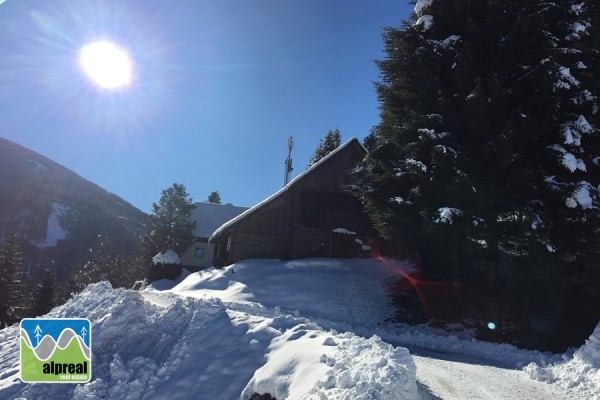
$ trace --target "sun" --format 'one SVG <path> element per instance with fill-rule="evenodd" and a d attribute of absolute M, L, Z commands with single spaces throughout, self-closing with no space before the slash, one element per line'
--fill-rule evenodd
<path fill-rule="evenodd" d="M 115 43 L 110 41 L 103 40 L 87 43 L 81 48 L 79 54 L 79 63 L 85 73 L 95 84 L 104 89 L 115 89 L 124 87 L 130 85 L 132 81 L 132 62 L 127 51 Z"/>

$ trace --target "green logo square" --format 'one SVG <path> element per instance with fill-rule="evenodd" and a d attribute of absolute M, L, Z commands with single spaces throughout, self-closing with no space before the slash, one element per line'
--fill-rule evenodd
<path fill-rule="evenodd" d="M 91 324 L 89 320 L 84 318 L 30 318 L 21 320 L 20 327 L 20 349 L 21 381 L 26 382 L 63 383 L 82 383 L 89 382 L 91 378 Z"/>

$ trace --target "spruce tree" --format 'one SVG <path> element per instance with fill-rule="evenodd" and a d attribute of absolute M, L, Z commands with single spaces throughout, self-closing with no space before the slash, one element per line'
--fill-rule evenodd
<path fill-rule="evenodd" d="M 191 246 L 194 238 L 193 233 L 196 223 L 190 220 L 191 214 L 195 206 L 184 185 L 175 183 L 172 186 L 162 191 L 162 195 L 158 203 L 152 203 L 153 212 L 150 216 L 146 232 L 142 238 L 142 249 L 144 262 L 148 265 L 156 254 L 172 250 L 180 256 Z"/>
<path fill-rule="evenodd" d="M 10 236 L 0 248 L 0 329 L 16 322 L 15 309 L 17 305 L 19 288 L 16 279 L 17 274 L 22 265 L 23 259 L 19 243 L 15 236 Z"/>
<path fill-rule="evenodd" d="M 34 291 L 34 301 L 32 313 L 33 316 L 41 316 L 46 314 L 54 307 L 54 301 L 56 282 L 56 278 L 54 272 L 49 268 L 44 268 L 44 275 L 42 281 L 35 286 Z"/>
<path fill-rule="evenodd" d="M 311 158 L 308 167 L 310 167 L 336 149 L 341 145 L 341 133 L 339 129 L 329 130 L 325 137 L 321 139 L 319 144 L 316 149 L 314 154 Z"/>
<path fill-rule="evenodd" d="M 212 191 L 208 197 L 207 201 L 208 203 L 212 203 L 221 204 L 221 198 L 220 194 L 216 191 Z"/>
<path fill-rule="evenodd" d="M 574 153 L 565 147 L 565 130 L 569 127 L 574 138 L 582 136 L 592 148 L 593 106 L 573 112 L 577 97 L 597 98 L 592 87 L 589 96 L 574 84 L 576 77 L 566 69 L 579 64 L 574 56 L 582 44 L 568 35 L 582 29 L 575 24 L 576 3 L 568 1 L 549 3 L 537 0 L 472 1 L 462 0 L 418 0 L 415 6 L 415 14 L 399 28 L 387 28 L 384 32 L 386 58 L 377 62 L 382 78 L 375 86 L 381 106 L 381 121 L 364 141 L 369 151 L 364 167 L 356 172 L 360 183 L 357 191 L 379 230 L 388 237 L 398 237 L 421 250 L 431 270 L 435 265 L 458 280 L 466 259 L 481 251 L 487 260 L 489 285 L 495 287 L 501 248 L 512 253 L 558 259 L 565 251 L 558 251 L 568 241 L 590 241 L 598 182 L 590 168 L 597 151 Z M 553 220 L 581 222 L 580 230 L 567 239 L 564 226 Z M 597 78 L 597 72 L 581 67 L 580 71 Z"/>
<path fill-rule="evenodd" d="M 548 61 L 554 72 L 553 92 L 557 104 L 555 116 L 556 128 L 553 135 L 548 137 L 545 156 L 541 165 L 546 185 L 543 204 L 539 213 L 540 229 L 547 241 L 546 246 L 555 256 L 553 261 L 566 270 L 571 282 L 579 282 L 577 291 L 595 291 L 600 298 L 600 285 L 596 283 L 600 274 L 600 163 L 599 86 L 600 69 L 598 44 L 600 37 L 598 33 L 600 19 L 597 2 L 577 2 L 564 0 L 552 4 L 552 18 L 554 50 Z M 586 282 L 585 288 L 581 287 L 581 282 Z"/>

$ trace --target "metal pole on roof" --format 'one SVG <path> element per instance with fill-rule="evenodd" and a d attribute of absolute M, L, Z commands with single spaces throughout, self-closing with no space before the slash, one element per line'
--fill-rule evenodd
<path fill-rule="evenodd" d="M 294 146 L 294 141 L 292 136 L 291 135 L 288 139 L 288 155 L 284 163 L 285 167 L 284 184 L 283 186 L 285 186 L 289 183 L 291 176 L 291 172 L 293 171 L 291 154 Z"/>

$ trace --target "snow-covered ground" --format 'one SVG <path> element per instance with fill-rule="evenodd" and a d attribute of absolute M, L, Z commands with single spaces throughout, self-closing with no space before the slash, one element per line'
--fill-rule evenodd
<path fill-rule="evenodd" d="M 389 286 L 411 270 L 410 265 L 384 260 L 345 260 L 311 259 L 282 262 L 275 260 L 249 260 L 218 270 L 213 269 L 188 275 L 176 281 L 160 281 L 143 291 L 111 289 L 107 282 L 92 285 L 67 303 L 48 313 L 53 317 L 88 317 L 93 325 L 93 377 L 88 384 L 25 384 L 19 381 L 19 347 L 17 326 L 0 331 L 0 398 L 51 399 L 78 398 L 139 399 L 249 399 L 253 393 L 268 393 L 279 399 L 600 399 L 600 327 L 581 349 L 561 356 L 516 349 L 512 346 L 478 342 L 466 333 L 449 333 L 426 327 L 410 327 L 382 323 L 393 311 L 387 295 Z"/>

